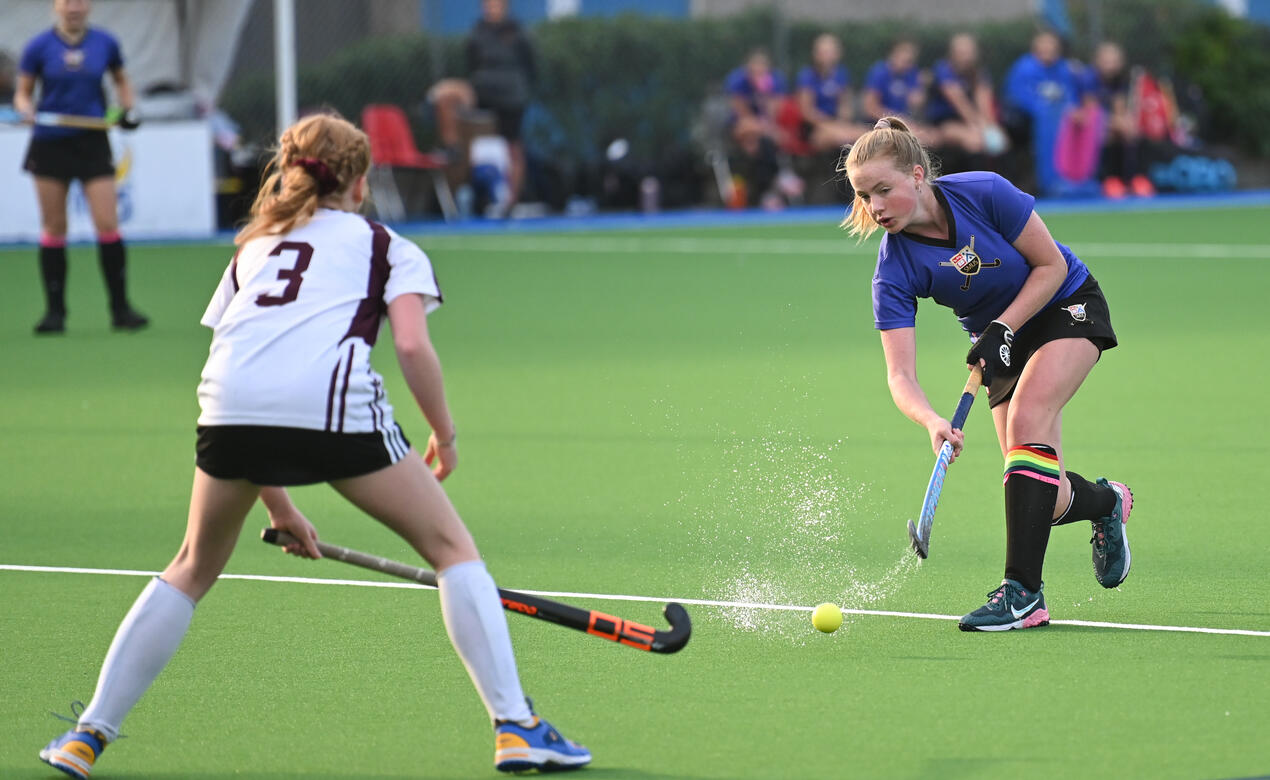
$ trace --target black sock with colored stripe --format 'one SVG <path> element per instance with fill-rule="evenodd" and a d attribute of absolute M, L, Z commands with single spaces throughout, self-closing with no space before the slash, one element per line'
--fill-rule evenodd
<path fill-rule="evenodd" d="M 126 262 L 125 250 L 121 239 L 116 238 L 112 241 L 100 241 L 98 245 L 100 265 L 108 293 L 111 312 L 116 313 L 128 310 L 129 306 L 126 294 L 125 268 Z"/>
<path fill-rule="evenodd" d="M 1051 527 L 1051 522 L 1059 488 L 1060 469 L 1056 450 L 1049 445 L 1032 443 L 1011 448 L 1006 456 L 1004 486 L 1007 533 L 1007 552 L 1005 577 L 1016 581 L 1033 593 L 1041 587 L 1043 564 Z"/>
<path fill-rule="evenodd" d="M 1066 474 L 1072 489 L 1072 497 L 1071 502 L 1063 515 L 1053 521 L 1053 525 L 1061 525 L 1083 520 L 1087 521 L 1099 519 L 1110 515 L 1114 508 L 1117 496 L 1110 487 L 1089 482 L 1079 474 L 1068 470 Z"/>
<path fill-rule="evenodd" d="M 65 246 L 47 246 L 41 245 L 39 249 L 39 260 L 46 301 L 47 312 L 55 314 L 66 314 L 65 293 L 67 274 L 67 258 Z"/>

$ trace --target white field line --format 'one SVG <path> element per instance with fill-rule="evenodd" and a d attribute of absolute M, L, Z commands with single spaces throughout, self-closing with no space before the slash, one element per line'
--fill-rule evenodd
<path fill-rule="evenodd" d="M 688 605 L 781 611 L 811 612 L 814 607 L 688 598 L 665 598 L 634 595 L 526 590 L 515 589 L 522 593 L 557 599 L 604 600 L 655 603 L 675 602 Z M 381 588 L 430 590 L 435 588 L 416 583 L 242 574 L 222 574 L 220 579 Z M 1150 631 L 1270 637 L 1270 631 L 1071 620 L 1052 620 L 1051 624 Z M 157 576 L 160 572 L 152 571 L 0 564 L 0 571 L 137 576 Z M 842 613 L 854 615 L 943 620 L 959 620 L 958 616 L 926 613 L 843 608 Z"/>
<path fill-rule="evenodd" d="M 753 238 L 712 238 L 639 236 L 579 237 L 485 236 L 440 236 L 420 240 L 425 249 L 448 252 L 492 252 L 570 254 L 625 254 L 656 253 L 710 255 L 809 255 L 813 256 L 876 255 L 872 243 L 862 245 L 845 236 L 840 239 L 793 238 L 787 239 Z M 1106 242 L 1102 243 L 1076 243 L 1071 246 L 1081 258 L 1094 260 L 1100 257 L 1177 259 L 1270 259 L 1270 245 L 1259 244 Z"/>

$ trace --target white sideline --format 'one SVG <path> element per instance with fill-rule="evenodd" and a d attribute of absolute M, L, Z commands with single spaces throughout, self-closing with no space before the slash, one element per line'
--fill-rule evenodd
<path fill-rule="evenodd" d="M 688 598 L 665 598 L 634 595 L 526 590 L 512 588 L 522 593 L 550 598 L 604 600 L 656 603 L 675 602 L 686 605 L 810 612 L 814 607 Z M 1270 637 L 1270 631 L 1072 620 L 1052 620 L 1050 624 L 1134 630 Z M 327 585 L 340 585 L 361 587 L 430 590 L 435 588 L 416 583 L 243 574 L 222 574 L 220 579 Z M 0 564 L 0 571 L 135 576 L 157 576 L 160 572 L 154 571 Z M 959 616 L 925 613 L 844 608 L 843 614 L 919 619 L 958 620 Z"/>

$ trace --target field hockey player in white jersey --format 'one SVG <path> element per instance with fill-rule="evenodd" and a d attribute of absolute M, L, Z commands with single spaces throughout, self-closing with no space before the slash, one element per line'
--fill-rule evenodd
<path fill-rule="evenodd" d="M 500 598 L 470 535 L 439 484 L 457 465 L 456 432 L 445 399 L 440 365 L 428 335 L 425 316 L 443 301 L 427 255 L 411 242 L 356 213 L 366 197 L 370 153 L 366 135 L 341 117 L 315 114 L 285 130 L 247 225 L 236 238 L 238 249 L 201 321 L 214 330 L 210 354 L 202 375 L 196 465 L 185 541 L 168 567 L 147 585 L 118 629 L 101 670 L 94 696 L 73 729 L 50 742 L 39 757 L 67 774 L 85 779 L 105 746 L 117 737 L 122 721 L 171 658 L 186 633 L 196 604 L 210 590 L 230 557 L 248 511 L 259 497 L 267 509 L 271 525 L 301 540 L 285 549 L 301 557 L 318 558 L 316 530 L 291 501 L 284 486 L 327 482 L 352 503 L 398 533 L 437 570 L 444 624 L 493 722 L 496 739 L 495 768 L 504 771 L 573 768 L 588 764 L 591 755 L 534 714 L 521 688 Z M 433 431 L 421 459 L 395 422 L 379 375 L 370 367 L 369 356 L 386 313 L 403 376 Z"/>

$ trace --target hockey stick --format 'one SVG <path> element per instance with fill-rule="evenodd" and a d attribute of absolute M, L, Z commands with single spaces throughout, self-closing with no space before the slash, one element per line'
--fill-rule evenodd
<path fill-rule="evenodd" d="M 84 116 L 49 112 L 39 112 L 34 115 L 32 124 L 44 126 L 52 126 L 94 130 L 107 130 L 118 125 L 123 113 L 117 109 L 113 109 L 103 117 Z M 7 109 L 0 113 L 0 123 L 11 124 L 25 124 L 23 118 L 15 110 Z"/>
<path fill-rule="evenodd" d="M 908 532 L 912 546 L 918 557 L 924 559 L 928 557 L 931 531 L 946 472 L 953 453 L 953 445 L 946 440 L 942 446 L 936 460 L 925 494 L 918 524 L 908 520 Z M 982 375 L 980 367 L 975 367 L 971 372 L 951 421 L 951 428 L 962 429 L 982 381 Z"/>
<path fill-rule="evenodd" d="M 498 592 L 505 610 L 564 626 L 641 650 L 665 654 L 679 652 L 687 643 L 691 634 L 691 621 L 685 609 L 678 603 L 667 603 L 663 613 L 672 628 L 664 631 L 595 610 L 587 610 L 523 593 L 499 588 Z M 437 575 L 432 571 L 323 542 L 316 542 L 321 555 L 361 567 L 437 588 Z M 261 531 L 264 542 L 281 546 L 300 543 L 285 531 L 269 528 Z"/>

